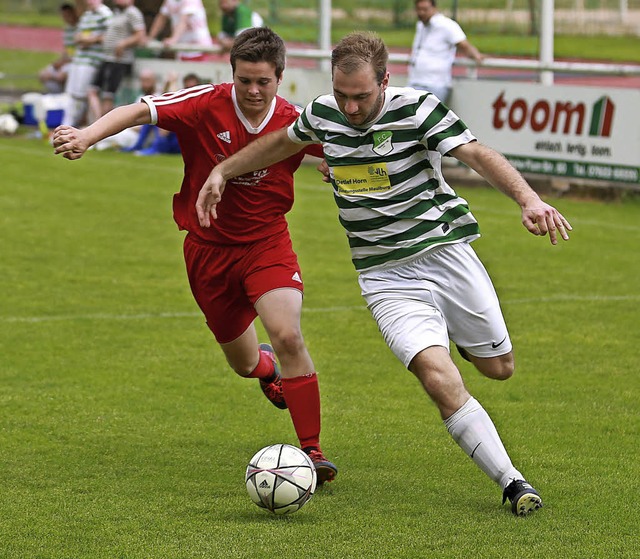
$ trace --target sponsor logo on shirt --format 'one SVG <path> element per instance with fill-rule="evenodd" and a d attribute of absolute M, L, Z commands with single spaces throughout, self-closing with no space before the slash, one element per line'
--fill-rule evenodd
<path fill-rule="evenodd" d="M 268 169 L 261 169 L 263 170 L 254 171 L 237 177 L 231 180 L 234 184 L 246 187 L 253 187 L 258 186 L 261 180 L 266 177 L 269 173 Z"/>
<path fill-rule="evenodd" d="M 230 131 L 225 131 L 223 132 L 219 133 L 218 132 L 217 137 L 226 143 L 231 143 Z"/>
<path fill-rule="evenodd" d="M 357 165 L 339 166 L 333 168 L 333 179 L 339 195 L 347 195 L 351 196 L 362 195 L 368 195 L 391 190 L 391 185 L 388 174 L 387 167 L 385 161 L 380 163 Z"/>

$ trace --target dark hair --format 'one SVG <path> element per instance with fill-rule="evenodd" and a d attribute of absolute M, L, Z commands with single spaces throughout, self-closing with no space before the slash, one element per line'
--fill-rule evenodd
<path fill-rule="evenodd" d="M 282 77 L 285 66 L 286 47 L 281 37 L 269 28 L 263 27 L 246 29 L 237 36 L 230 51 L 230 60 L 233 72 L 235 74 L 236 66 L 236 60 L 241 60 L 249 62 L 267 62 L 275 65 L 275 74 L 278 79 Z"/>
<path fill-rule="evenodd" d="M 335 69 L 337 68 L 346 74 L 350 74 L 368 64 L 371 66 L 375 74 L 378 84 L 381 84 L 387 73 L 388 50 L 380 37 L 374 33 L 370 32 L 356 32 L 348 35 L 341 40 L 332 51 L 331 63 L 332 65 L 332 76 Z"/>
<path fill-rule="evenodd" d="M 74 6 L 72 4 L 68 3 L 64 3 L 59 6 L 59 10 L 62 11 L 71 11 L 75 12 L 76 10 Z"/>
<path fill-rule="evenodd" d="M 187 73 L 183 78 L 183 82 L 192 80 L 197 82 L 199 83 L 201 82 L 201 78 L 195 73 Z"/>
<path fill-rule="evenodd" d="M 426 1 L 430 3 L 433 7 L 436 7 L 436 0 L 415 0 L 415 5 L 416 5 L 422 2 Z"/>

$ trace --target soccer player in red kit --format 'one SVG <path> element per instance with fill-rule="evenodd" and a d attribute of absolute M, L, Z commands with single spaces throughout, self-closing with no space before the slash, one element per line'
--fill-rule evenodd
<path fill-rule="evenodd" d="M 320 445 L 320 396 L 315 368 L 304 342 L 300 326 L 303 286 L 300 269 L 292 246 L 285 215 L 293 205 L 293 174 L 305 156 L 303 152 L 270 167 L 239 177 L 233 181 L 238 188 L 230 188 L 220 205 L 220 217 L 210 229 L 199 226 L 195 205 L 200 188 L 215 165 L 262 135 L 289 125 L 298 118 L 298 109 L 276 94 L 285 66 L 285 47 L 281 38 L 268 28 L 253 28 L 237 36 L 230 55 L 234 83 L 214 85 L 208 84 L 156 96 L 145 96 L 141 102 L 116 108 L 83 130 L 61 125 L 53 133 L 54 152 L 70 160 L 79 159 L 91 145 L 126 128 L 144 124 L 154 124 L 176 133 L 180 145 L 185 171 L 180 192 L 173 197 L 174 218 L 179 228 L 187 231 L 184 243 L 184 257 L 192 292 L 229 364 L 238 375 L 259 379 L 262 390 L 275 406 L 289 410 L 301 447 L 315 463 L 319 484 L 334 479 L 338 468 L 323 455 Z M 259 344 L 254 323 L 256 317 L 260 318 L 272 344 Z M 322 151 L 315 147 L 307 153 L 322 157 Z"/>

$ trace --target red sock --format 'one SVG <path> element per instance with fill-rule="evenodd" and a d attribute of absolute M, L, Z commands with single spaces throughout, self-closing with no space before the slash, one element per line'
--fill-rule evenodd
<path fill-rule="evenodd" d="M 272 377 L 275 371 L 275 367 L 272 354 L 263 350 L 259 350 L 259 361 L 257 365 L 251 373 L 246 378 L 267 378 Z"/>
<path fill-rule="evenodd" d="M 319 448 L 319 442 L 321 422 L 320 415 L 320 401 L 319 386 L 316 373 L 290 378 L 283 378 L 282 382 L 284 397 L 290 413 L 294 427 L 302 448 L 312 447 Z"/>

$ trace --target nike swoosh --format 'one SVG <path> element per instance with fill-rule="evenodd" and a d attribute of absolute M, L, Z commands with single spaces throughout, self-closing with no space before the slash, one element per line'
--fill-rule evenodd
<path fill-rule="evenodd" d="M 473 450 L 471 454 L 470 453 L 470 458 L 473 458 L 474 455 L 479 446 L 483 443 L 481 442 L 479 442 Z"/>
<path fill-rule="evenodd" d="M 506 336 L 498 343 L 493 342 L 491 345 L 493 349 L 495 349 L 497 348 L 505 342 L 507 338 L 507 336 Z"/>

